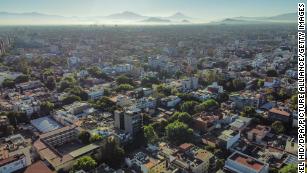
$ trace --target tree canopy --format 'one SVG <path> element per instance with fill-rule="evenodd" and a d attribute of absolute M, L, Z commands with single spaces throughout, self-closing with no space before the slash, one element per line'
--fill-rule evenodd
<path fill-rule="evenodd" d="M 280 134 L 284 132 L 285 130 L 285 128 L 282 122 L 280 121 L 276 121 L 272 123 L 272 129 L 278 134 Z"/>
<path fill-rule="evenodd" d="M 144 135 L 146 139 L 147 142 L 152 144 L 157 142 L 158 138 L 158 137 L 152 126 L 153 125 L 147 125 L 149 126 L 144 126 Z"/>
<path fill-rule="evenodd" d="M 290 164 L 283 167 L 283 168 L 279 170 L 279 173 L 297 173 L 297 165 L 293 164 Z"/>
<path fill-rule="evenodd" d="M 84 156 L 80 158 L 74 163 L 73 168 L 73 170 L 81 170 L 88 171 L 96 167 L 97 163 L 96 162 L 92 157 L 88 156 Z"/>
<path fill-rule="evenodd" d="M 180 109 L 181 107 L 181 111 L 191 113 L 189 114 L 194 114 L 195 112 L 195 107 L 200 104 L 196 101 L 186 101 L 181 105 Z"/>
<path fill-rule="evenodd" d="M 193 119 L 191 115 L 189 113 L 185 112 L 177 112 L 175 113 L 170 117 L 169 122 L 174 122 L 178 120 L 179 121 L 184 123 L 188 125 L 191 125 L 193 121 Z"/>
<path fill-rule="evenodd" d="M 114 168 L 120 167 L 121 163 L 123 162 L 124 156 L 124 150 L 120 147 L 118 143 L 114 138 L 110 137 L 111 138 L 108 138 L 106 142 L 101 148 L 101 160 L 109 165 Z"/>
<path fill-rule="evenodd" d="M 167 137 L 171 143 L 178 144 L 180 144 L 186 142 L 190 142 L 191 139 L 193 135 L 193 130 L 189 128 L 186 124 L 177 120 L 177 121 L 174 122 L 167 125 L 166 128 L 166 133 Z"/>

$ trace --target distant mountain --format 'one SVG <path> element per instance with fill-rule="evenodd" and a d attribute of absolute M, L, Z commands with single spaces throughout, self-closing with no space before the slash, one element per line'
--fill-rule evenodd
<path fill-rule="evenodd" d="M 180 22 L 184 23 L 192 23 L 188 20 L 185 19 Z"/>
<path fill-rule="evenodd" d="M 282 14 L 274 16 L 264 17 L 245 17 L 243 16 L 231 18 L 227 18 L 220 21 L 216 21 L 210 23 L 212 24 L 252 24 L 269 23 L 273 23 L 271 22 L 278 23 L 295 23 L 297 19 L 296 20 L 297 16 L 296 13 L 289 13 L 285 14 Z"/>
<path fill-rule="evenodd" d="M 297 21 L 297 14 L 295 13 L 287 13 L 285 14 L 278 15 L 276 16 L 269 17 L 266 19 L 270 20 L 274 20 L 285 21 Z"/>
<path fill-rule="evenodd" d="M 35 12 L 25 13 L 12 13 L 4 12 L 0 12 L 0 16 L 1 18 L 6 17 L 15 18 L 13 17 L 24 18 L 34 18 L 32 17 L 39 18 L 64 18 L 63 16 L 55 15 L 51 15 L 40 13 Z"/>
<path fill-rule="evenodd" d="M 164 18 L 166 18 L 166 19 L 179 21 L 191 19 L 193 18 L 187 16 L 180 12 L 178 12 L 170 16 Z"/>
<path fill-rule="evenodd" d="M 144 20 L 141 22 L 152 23 L 170 23 L 171 21 L 172 20 L 157 18 L 159 17 L 151 17 L 149 18 Z"/>
<path fill-rule="evenodd" d="M 36 24 L 34 25 L 41 24 L 72 24 L 77 23 L 79 22 L 77 18 L 75 17 L 67 17 L 56 15 L 52 15 L 34 12 L 26 13 L 14 13 L 4 12 L 0 12 L 0 24 L 7 24 L 9 25 L 14 24 L 27 25 Z"/>
<path fill-rule="evenodd" d="M 123 20 L 143 20 L 147 18 L 146 16 L 143 16 L 133 12 L 127 11 L 125 11 L 125 12 L 113 14 L 112 13 L 111 15 L 104 17 L 108 19 Z"/>

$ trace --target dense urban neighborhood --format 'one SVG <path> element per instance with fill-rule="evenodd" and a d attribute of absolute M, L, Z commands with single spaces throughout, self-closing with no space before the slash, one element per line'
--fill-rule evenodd
<path fill-rule="evenodd" d="M 129 26 L 120 25 L 58 26 L 6 26 L 0 27 L 0 161 L 0 173 L 22 172 L 27 173 L 195 173 L 293 173 L 297 171 L 297 126 L 297 48 L 296 25 L 288 23 L 260 24 L 236 24 L 223 23 L 219 24 L 195 25 Z"/>

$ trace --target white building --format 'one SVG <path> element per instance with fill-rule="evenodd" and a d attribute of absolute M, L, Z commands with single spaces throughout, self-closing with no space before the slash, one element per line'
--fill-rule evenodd
<path fill-rule="evenodd" d="M 221 135 L 218 138 L 220 141 L 221 148 L 222 147 L 228 150 L 235 143 L 240 139 L 240 133 L 238 132 L 236 132 L 232 130 L 226 130 L 224 131 L 223 131 Z"/>
<path fill-rule="evenodd" d="M 167 107 L 175 107 L 181 100 L 182 99 L 177 96 L 174 96 L 172 95 L 161 99 L 162 104 Z"/>
<path fill-rule="evenodd" d="M 82 118 L 84 118 L 93 113 L 96 111 L 93 107 L 92 109 L 89 104 L 84 102 L 74 102 L 73 104 L 67 105 L 63 107 L 64 108 L 53 113 L 52 117 L 63 125 L 71 125 L 78 121 Z"/>
<path fill-rule="evenodd" d="M 17 77 L 22 75 L 22 73 L 16 72 L 0 72 L 0 84 L 1 86 L 3 82 L 6 78 L 7 79 L 15 80 Z"/>
<path fill-rule="evenodd" d="M 26 159 L 25 155 L 17 155 L 1 160 L 0 161 L 0 173 L 11 173 L 21 169 L 27 166 Z"/>
<path fill-rule="evenodd" d="M 90 88 L 90 89 L 86 91 L 90 100 L 97 100 L 103 97 L 104 93 L 104 89 L 102 85 L 96 85 Z"/>
<path fill-rule="evenodd" d="M 224 169 L 232 172 L 241 173 L 268 173 L 269 171 L 269 165 L 254 158 L 239 152 L 235 152 L 230 156 L 228 157 L 225 163 Z"/>

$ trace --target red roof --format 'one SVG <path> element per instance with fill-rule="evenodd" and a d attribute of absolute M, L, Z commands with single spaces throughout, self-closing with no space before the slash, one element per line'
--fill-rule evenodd
<path fill-rule="evenodd" d="M 180 150 L 185 151 L 191 148 L 192 146 L 193 148 L 193 144 L 187 143 L 183 143 L 185 144 L 182 144 L 179 146 Z"/>
<path fill-rule="evenodd" d="M 264 166 L 264 164 L 258 161 L 253 158 L 237 153 L 235 154 L 231 157 L 231 159 L 240 164 L 248 167 L 254 170 L 258 170 L 257 171 L 261 170 Z"/>
<path fill-rule="evenodd" d="M 285 111 L 280 110 L 276 108 L 273 108 L 268 111 L 270 112 L 281 115 L 286 116 L 290 116 L 290 113 L 289 113 Z"/>
<path fill-rule="evenodd" d="M 54 172 L 50 170 L 42 161 L 39 161 L 35 163 L 26 168 L 27 169 L 23 172 L 26 173 L 52 173 Z"/>

